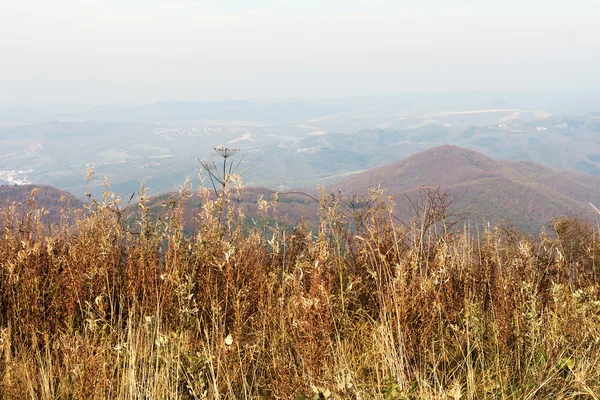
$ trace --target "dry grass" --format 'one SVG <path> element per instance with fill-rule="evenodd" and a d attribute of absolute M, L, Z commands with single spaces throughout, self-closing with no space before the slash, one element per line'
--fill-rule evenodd
<path fill-rule="evenodd" d="M 170 201 L 159 219 L 149 218 L 143 189 L 140 216 L 133 224 L 123 222 L 119 199 L 107 193 L 102 201 L 91 201 L 85 211 L 65 211 L 60 223 L 49 226 L 41 222 L 43 212 L 36 209 L 33 198 L 26 207 L 5 206 L 0 214 L 0 389 L 3 399 L 181 399 L 202 398 L 500 399 L 598 399 L 600 395 L 600 279 L 598 232 L 576 219 L 555 222 L 556 234 L 531 238 L 489 227 L 482 235 L 468 229 L 449 231 L 437 204 L 423 203 L 419 219 L 405 227 L 393 217 L 391 200 L 375 190 L 358 203 L 323 194 L 320 205 L 320 228 L 315 233 L 300 225 L 292 229 L 257 226 L 248 230 L 250 224 L 229 199 L 237 195 L 232 188 L 216 201 L 202 188 L 203 207 L 197 210 L 201 228 L 192 236 L 183 233 L 183 201 Z M 278 207 L 275 201 L 259 200 L 262 212 Z M 188 198 L 188 185 L 183 186 L 181 198 Z"/>

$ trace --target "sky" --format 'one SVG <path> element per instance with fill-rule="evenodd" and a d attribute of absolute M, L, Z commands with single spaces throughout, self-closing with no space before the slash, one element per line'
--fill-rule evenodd
<path fill-rule="evenodd" d="M 438 91 L 487 90 L 491 91 L 557 88 L 583 89 L 600 87 L 600 0 L 410 0 L 52 0 L 0 0 L 0 105 L 79 104 L 136 104 L 167 100 L 196 101 L 288 99 L 304 99 Z"/>

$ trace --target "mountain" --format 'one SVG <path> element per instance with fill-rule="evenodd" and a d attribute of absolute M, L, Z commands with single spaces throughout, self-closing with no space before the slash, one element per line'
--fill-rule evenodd
<path fill-rule="evenodd" d="M 391 164 L 360 173 L 327 187 L 326 191 L 340 192 L 348 196 L 365 193 L 374 188 L 381 187 L 394 197 L 396 205 L 396 214 L 402 221 L 408 221 L 414 214 L 413 203 L 418 202 L 425 191 L 439 188 L 440 193 L 444 193 L 453 201 L 448 211 L 462 220 L 478 226 L 485 222 L 507 224 L 527 233 L 537 233 L 555 217 L 576 216 L 592 219 L 596 215 L 589 203 L 600 205 L 600 177 L 570 171 L 551 169 L 529 161 L 513 161 L 495 160 L 485 155 L 469 149 L 447 145 L 424 151 Z M 296 223 L 305 218 L 311 227 L 316 227 L 317 203 L 300 192 L 318 197 L 315 189 L 303 189 L 280 193 L 276 216 L 271 208 L 266 218 L 269 224 L 276 219 Z M 49 219 L 56 221 L 63 204 L 61 196 L 69 199 L 73 208 L 81 207 L 84 203 L 68 193 L 48 186 L 37 186 L 36 205 L 49 211 Z M 266 201 L 272 198 L 272 191 L 263 187 L 246 187 L 241 198 L 232 200 L 245 211 L 249 221 L 264 219 L 264 215 L 258 212 L 258 199 L 262 196 Z M 33 185 L 13 186 L 0 186 L 0 205 L 12 200 L 23 204 L 29 197 Z M 201 207 L 200 200 L 196 192 L 186 203 L 185 212 L 186 228 L 195 229 L 195 220 Z M 177 193 L 167 193 L 150 198 L 149 203 L 151 214 L 158 217 L 172 198 L 177 198 Z M 134 203 L 128 207 L 127 215 L 132 216 L 139 210 Z"/>
<path fill-rule="evenodd" d="M 255 222 L 261 223 L 272 224 L 276 221 L 281 223 L 293 225 L 299 224 L 305 217 L 310 228 L 316 228 L 317 204 L 313 199 L 299 192 L 280 195 L 276 210 L 269 204 L 266 215 L 259 210 L 259 201 L 261 197 L 265 200 L 270 202 L 273 198 L 274 191 L 263 187 L 247 187 L 242 190 L 240 198 L 234 191 L 230 200 L 238 210 L 242 210 L 247 218 L 247 223 L 251 225 Z M 201 200 L 198 191 L 191 191 L 184 208 L 184 223 L 186 230 L 192 231 L 198 228 L 198 219 L 202 206 Z M 165 206 L 173 201 L 179 201 L 179 193 L 173 192 L 150 197 L 147 204 L 150 216 L 157 218 L 165 212 Z M 128 218 L 139 217 L 140 211 L 136 204 L 132 204 L 127 209 L 125 214 Z M 314 190 L 310 192 L 310 196 L 316 195 Z"/>
<path fill-rule="evenodd" d="M 44 218 L 45 221 L 54 223 L 59 221 L 61 213 L 67 206 L 73 209 L 77 209 L 82 208 L 84 203 L 79 199 L 67 192 L 47 185 L 0 185 L 0 209 L 5 207 L 7 203 L 16 203 L 18 207 L 25 206 L 30 198 L 33 190 L 38 189 L 33 198 L 37 209 L 43 209 L 48 212 Z"/>
<path fill-rule="evenodd" d="M 462 97 L 447 93 L 442 95 L 386 97 L 350 101 L 270 102 L 230 101 L 209 103 L 169 101 L 136 106 L 112 105 L 83 110 L 84 106 L 36 107 L 0 107 L 0 178 L 9 176 L 8 183 L 36 183 L 52 185 L 81 196 L 86 189 L 98 198 L 104 189 L 103 176 L 110 182 L 112 190 L 125 197 L 138 190 L 143 180 L 154 194 L 175 191 L 188 176 L 197 184 L 198 159 L 209 159 L 217 145 L 240 148 L 239 156 L 249 169 L 243 180 L 250 186 L 279 187 L 312 187 L 331 184 L 357 173 L 379 167 L 436 146 L 451 144 L 481 152 L 495 159 L 528 160 L 550 167 L 600 175 L 600 108 L 585 109 L 580 113 L 567 113 L 535 103 L 527 106 L 515 96 L 497 94 L 471 93 Z M 98 178 L 88 183 L 83 178 L 91 166 Z"/>
<path fill-rule="evenodd" d="M 473 223 L 489 222 L 510 224 L 526 232 L 537 232 L 555 216 L 580 216 L 592 218 L 595 213 L 588 203 L 600 204 L 600 177 L 569 171 L 551 169 L 529 161 L 499 161 L 472 150 L 446 145 L 422 152 L 389 165 L 361 173 L 331 186 L 332 190 L 360 193 L 380 185 L 395 197 L 397 214 L 403 219 L 411 214 L 411 203 L 418 199 L 421 187 L 439 188 L 441 193 L 447 193 L 453 200 L 450 211 Z"/>
<path fill-rule="evenodd" d="M 569 171 L 551 169 L 529 161 L 499 161 L 472 150 L 446 145 L 421 152 L 395 163 L 360 173 L 326 187 L 326 192 L 340 192 L 347 198 L 355 194 L 360 196 L 373 188 L 381 187 L 394 197 L 396 205 L 395 214 L 403 221 L 408 221 L 415 213 L 413 205 L 428 191 L 439 188 L 440 193 L 448 195 L 447 200 L 453 200 L 447 212 L 474 226 L 481 226 L 488 222 L 511 226 L 530 234 L 538 233 L 556 217 L 574 216 L 592 219 L 596 215 L 589 203 L 600 205 L 600 177 Z M 302 192 L 318 198 L 316 189 L 300 189 L 281 192 L 276 216 L 269 212 L 268 220 L 287 218 L 290 223 L 299 222 L 304 216 L 310 227 L 316 227 L 317 203 L 308 197 L 298 194 Z M 245 188 L 242 199 L 238 203 L 252 220 L 257 214 L 257 201 L 261 194 L 266 201 L 272 198 L 271 190 L 264 188 Z M 192 230 L 194 217 L 201 206 L 198 197 L 194 196 L 187 202 L 185 216 L 187 227 Z M 164 194 L 150 199 L 150 205 L 154 215 L 158 215 L 171 197 L 177 198 L 177 194 Z"/>

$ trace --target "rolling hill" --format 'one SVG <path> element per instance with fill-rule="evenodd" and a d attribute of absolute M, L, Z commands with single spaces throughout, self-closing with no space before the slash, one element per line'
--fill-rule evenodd
<path fill-rule="evenodd" d="M 80 199 L 65 191 L 46 185 L 0 185 L 0 210 L 5 207 L 9 203 L 14 203 L 18 206 L 26 207 L 29 199 L 33 190 L 38 189 L 34 196 L 35 205 L 37 209 L 44 209 L 47 213 L 43 218 L 48 222 L 54 223 L 59 221 L 61 211 L 66 207 L 73 209 L 77 209 L 82 208 L 84 203 Z"/>
<path fill-rule="evenodd" d="M 439 188 L 441 193 L 447 193 L 452 202 L 448 212 L 458 217 L 462 221 L 481 226 L 485 222 L 508 225 L 527 233 L 539 233 L 541 228 L 549 224 L 554 217 L 575 216 L 591 219 L 595 218 L 595 212 L 589 203 L 600 205 L 600 177 L 570 171 L 551 169 L 529 161 L 499 161 L 472 150 L 446 145 L 425 151 L 380 168 L 365 171 L 326 187 L 326 192 L 341 192 L 344 196 L 361 195 L 373 188 L 381 187 L 394 197 L 396 204 L 396 214 L 402 221 L 407 221 L 415 214 L 411 204 L 420 198 L 422 188 Z M 316 189 L 300 189 L 281 193 L 279 197 L 278 218 L 286 218 L 292 223 L 300 221 L 305 216 L 310 226 L 316 227 L 317 203 L 297 193 L 302 192 L 318 197 Z M 248 216 L 255 216 L 257 208 L 257 200 L 261 195 L 266 199 L 271 199 L 271 191 L 265 188 L 246 188 L 240 204 Z M 186 208 L 186 218 L 190 227 L 194 209 L 200 209 L 198 197 L 192 197 Z M 164 194 L 151 199 L 151 206 L 158 212 L 163 204 L 174 194 Z"/>
<path fill-rule="evenodd" d="M 366 193 L 369 189 L 380 187 L 395 198 L 397 216 L 406 222 L 415 213 L 412 204 L 420 197 L 423 188 L 438 188 L 452 200 L 449 212 L 464 221 L 480 226 L 485 222 L 510 225 L 524 232 L 537 233 L 555 217 L 574 216 L 592 219 L 597 215 L 589 203 L 600 205 L 600 177 L 569 171 L 551 169 L 529 161 L 499 161 L 472 150 L 447 145 L 430 149 L 388 165 L 360 173 L 327 187 L 326 191 L 340 192 L 347 196 Z M 317 203 L 309 198 L 297 193 L 302 192 L 317 197 L 316 189 L 290 190 L 291 194 L 281 193 L 276 216 L 270 211 L 267 219 L 286 219 L 291 223 L 297 223 L 305 217 L 311 227 L 316 227 Z M 39 190 L 36 199 L 37 205 L 49 211 L 50 219 L 55 221 L 62 205 L 61 196 L 70 197 L 72 208 L 80 207 L 82 202 L 66 192 L 47 186 L 37 186 Z M 234 199 L 251 219 L 257 216 L 257 203 L 260 196 L 267 200 L 271 199 L 271 190 L 259 187 L 244 188 L 242 199 Z M 0 205 L 10 201 L 25 202 L 34 186 L 0 186 Z M 185 210 L 185 218 L 188 229 L 195 229 L 195 217 L 202 204 L 196 192 L 187 203 Z M 151 198 L 148 202 L 154 216 L 160 215 L 171 198 L 178 198 L 176 193 L 166 193 Z M 128 207 L 128 215 L 133 216 L 138 210 L 134 203 Z"/>
<path fill-rule="evenodd" d="M 600 200 L 600 177 L 569 171 L 552 169 L 527 161 L 499 161 L 472 150 L 447 145 L 430 149 L 389 165 L 361 173 L 331 186 L 335 190 L 360 193 L 379 185 L 393 195 L 397 203 L 397 213 L 402 219 L 410 216 L 410 198 L 413 202 L 417 197 L 421 187 L 432 187 L 449 194 L 453 200 L 451 211 L 474 223 L 485 221 L 510 224 L 526 232 L 537 232 L 554 217 L 571 216 L 594 217 L 594 211 L 588 203 L 598 204 Z"/>

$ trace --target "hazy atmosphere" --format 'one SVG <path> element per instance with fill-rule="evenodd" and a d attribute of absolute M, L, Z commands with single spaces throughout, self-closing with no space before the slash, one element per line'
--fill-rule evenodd
<path fill-rule="evenodd" d="M 600 400 L 600 0 L 61 0 L 0 0 L 0 399 L 92 399 L 497 400 Z"/>
<path fill-rule="evenodd" d="M 246 99 L 297 99 L 454 90 L 511 90 L 556 88 L 587 89 L 600 87 L 600 4 L 594 0 L 559 1 L 555 0 L 497 1 L 388 1 L 384 0 L 280 1 L 202 1 L 184 0 L 158 1 L 24 0 L 18 1 L 0 0 L 0 105 L 147 103 L 164 100 L 198 101 Z"/>

